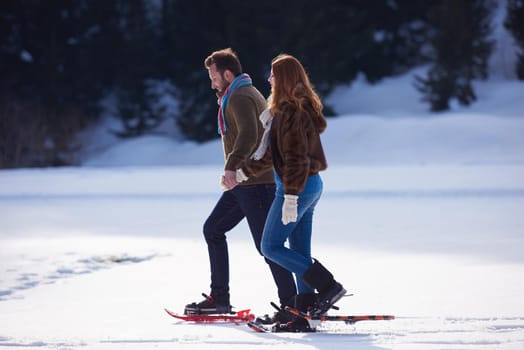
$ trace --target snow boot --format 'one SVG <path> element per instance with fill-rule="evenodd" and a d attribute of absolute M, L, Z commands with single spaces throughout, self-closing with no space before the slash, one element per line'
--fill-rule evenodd
<path fill-rule="evenodd" d="M 314 309 L 317 304 L 318 300 L 318 298 L 317 294 L 313 293 L 304 293 L 306 294 L 301 294 L 297 295 L 295 299 L 295 303 L 294 308 L 302 312 L 307 313 L 312 309 Z"/>
<path fill-rule="evenodd" d="M 341 284 L 336 281 L 333 276 L 319 261 L 315 259 L 313 264 L 306 271 L 302 277 L 302 280 L 308 285 L 318 291 L 318 303 L 309 313 L 313 315 L 320 315 L 324 314 L 339 300 L 345 295 L 346 291 Z"/>
<path fill-rule="evenodd" d="M 290 315 L 292 315 L 293 319 L 292 321 L 285 323 L 278 323 L 274 326 L 273 330 L 276 332 L 315 332 L 315 329 L 310 326 L 309 322 L 305 319 L 299 316 L 295 316 L 288 312 L 286 312 Z M 306 313 L 316 305 L 317 298 L 316 294 L 312 293 L 307 293 L 305 294 L 298 294 L 295 298 L 295 303 L 294 308 L 302 312 Z"/>
<path fill-rule="evenodd" d="M 269 314 L 265 314 L 264 316 L 256 318 L 255 322 L 261 324 L 267 325 L 271 325 L 276 323 L 283 324 L 290 322 L 294 320 L 294 315 L 284 309 L 288 306 L 295 307 L 295 297 L 297 296 L 293 296 L 286 301 L 287 302 L 281 303 L 280 307 L 279 307 L 272 303 L 273 307 L 277 310 L 273 315 L 274 316 L 269 316 Z"/>
<path fill-rule="evenodd" d="M 258 323 L 266 325 L 279 324 L 285 324 L 294 320 L 295 316 L 289 312 L 285 310 L 285 306 L 283 305 L 282 305 L 279 310 L 274 313 L 273 316 L 268 316 L 270 315 L 266 314 L 262 317 L 257 317 L 255 322 Z"/>
<path fill-rule="evenodd" d="M 209 296 L 204 293 L 202 293 L 205 299 L 199 303 L 195 302 L 185 305 L 184 315 L 200 315 L 223 314 L 229 314 L 233 313 L 232 308 L 229 302 L 229 295 L 221 296 Z"/>

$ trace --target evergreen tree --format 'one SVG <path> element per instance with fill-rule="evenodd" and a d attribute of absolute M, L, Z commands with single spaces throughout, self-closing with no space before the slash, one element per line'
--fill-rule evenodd
<path fill-rule="evenodd" d="M 169 20 L 163 19 L 163 37 L 168 48 L 164 59 L 179 93 L 180 107 L 177 124 L 188 138 L 203 142 L 216 136 L 216 100 L 213 96 L 202 61 L 211 51 L 230 46 L 239 54 L 245 72 L 250 74 L 255 85 L 267 97 L 270 87 L 267 81 L 271 59 L 280 53 L 285 52 L 297 56 L 307 69 L 311 79 L 320 95 L 327 96 L 336 85 L 351 82 L 361 70 L 371 82 L 395 71 L 394 65 L 401 61 L 407 66 L 417 61 L 415 54 L 412 61 L 400 57 L 407 52 L 383 49 L 386 43 L 376 41 L 376 33 L 381 22 L 372 5 L 390 8 L 390 22 L 394 22 L 397 14 L 402 13 L 411 21 L 422 13 L 422 6 L 415 6 L 418 11 L 408 12 L 407 2 L 403 0 L 400 9 L 388 7 L 392 1 L 382 0 L 367 1 L 361 0 L 350 2 L 342 0 L 292 0 L 288 1 L 268 0 L 260 2 L 203 0 L 194 2 L 163 0 L 163 16 Z M 408 36 L 416 31 L 398 24 L 393 30 L 405 41 L 400 45 L 401 39 L 387 43 L 388 48 L 403 46 L 408 53 L 417 53 L 421 40 L 409 41 Z M 333 114 L 329 107 L 325 105 L 325 114 Z M 197 27 L 187 26 L 187 22 L 198 23 Z M 207 11 L 210 6 L 214 12 Z"/>
<path fill-rule="evenodd" d="M 71 143 L 77 130 L 96 119 L 100 99 L 113 92 L 118 98 L 117 109 L 124 127 L 117 134 L 127 137 L 148 133 L 171 113 L 158 107 L 161 94 L 154 88 L 167 79 L 175 87 L 178 110 L 174 119 L 186 138 L 201 142 L 217 137 L 216 124 L 217 103 L 202 61 L 213 50 L 231 47 L 239 54 L 245 72 L 250 74 L 256 87 L 267 97 L 271 88 L 267 82 L 271 58 L 283 52 L 294 55 L 302 61 L 321 97 L 326 97 L 338 84 L 348 84 L 361 73 L 372 83 L 386 76 L 401 73 L 419 63 L 428 61 L 433 64 L 426 78 L 418 78 L 417 83 L 434 110 L 448 109 L 450 99 L 456 98 L 465 105 L 476 99 L 470 80 L 487 76 L 486 62 L 490 51 L 488 15 L 493 0 L 429 0 L 422 2 L 407 0 L 269 0 L 256 2 L 240 0 L 161 0 L 153 2 L 148 0 L 5 0 L 0 2 L 0 65 L 2 72 L 0 83 L 0 100 L 6 107 L 0 113 L 0 166 L 26 166 L 70 163 L 76 147 Z M 507 26 L 517 38 L 522 38 L 522 0 L 509 0 Z M 420 52 L 429 37 L 433 55 L 421 56 Z M 325 106 L 325 114 L 331 114 L 329 106 Z"/>
<path fill-rule="evenodd" d="M 424 95 L 423 100 L 428 101 L 433 111 L 440 111 L 449 109 L 449 103 L 455 97 L 461 105 L 468 105 L 477 99 L 471 81 L 476 78 L 486 79 L 488 75 L 487 63 L 494 43 L 487 38 L 491 32 L 490 21 L 490 12 L 494 7 L 493 0 L 443 0 L 438 2 L 429 10 L 430 40 L 432 51 L 430 59 L 432 65 L 426 78 L 417 77 L 415 84 Z"/>
<path fill-rule="evenodd" d="M 170 42 L 171 62 L 177 62 L 178 67 L 172 71 L 180 96 L 180 113 L 177 119 L 178 125 L 189 138 L 203 141 L 216 136 L 216 104 L 209 88 L 209 83 L 202 65 L 203 58 L 213 50 L 229 46 L 233 47 L 239 55 L 245 72 L 249 73 L 258 89 L 267 97 L 270 87 L 267 82 L 271 59 L 280 53 L 285 52 L 297 56 L 305 66 L 316 89 L 322 97 L 328 96 L 336 85 L 350 83 L 360 72 L 371 82 L 376 82 L 385 76 L 400 73 L 421 62 L 420 48 L 425 43 L 427 6 L 437 0 L 414 2 L 410 0 L 357 0 L 349 2 L 344 0 L 291 0 L 287 1 L 271 0 L 252 2 L 240 0 L 216 1 L 203 0 L 190 3 L 164 0 L 166 15 L 173 14 L 170 20 L 163 21 L 169 30 L 165 36 Z M 186 25 L 187 22 L 199 23 L 198 31 Z M 334 114 L 329 105 L 325 105 L 324 114 L 329 115 Z M 212 14 L 205 10 L 208 5 L 214 9 Z"/>
<path fill-rule="evenodd" d="M 124 130 L 115 134 L 124 137 L 130 137 L 144 135 L 160 124 L 165 118 L 161 111 L 154 110 L 157 98 L 148 85 L 149 81 L 158 74 L 156 65 L 159 59 L 156 50 L 156 25 L 150 14 L 146 0 L 122 0 L 117 3 L 117 15 L 120 20 L 121 45 L 119 55 L 121 59 L 115 67 L 115 79 L 114 86 L 117 92 L 119 117 L 122 121 Z"/>
<path fill-rule="evenodd" d="M 524 80 L 524 0 L 508 0 L 507 7 L 507 16 L 505 22 L 505 26 L 512 34 L 518 47 L 517 51 L 518 59 L 517 63 L 516 70 L 517 75 L 520 80 Z"/>
<path fill-rule="evenodd" d="M 413 67 L 425 62 L 425 57 L 421 54 L 421 50 L 428 38 L 428 11 L 438 0 L 413 1 L 409 0 L 378 1 L 374 0 L 366 4 L 370 16 L 368 22 L 373 30 L 375 43 L 373 53 L 375 60 L 365 59 L 361 66 L 364 68 L 369 81 L 375 81 L 385 76 L 400 74 Z"/>
<path fill-rule="evenodd" d="M 118 96 L 119 100 L 118 105 L 118 115 L 123 123 L 124 131 L 119 131 L 113 130 L 113 133 L 122 138 L 141 136 L 153 130 L 165 119 L 164 114 L 165 110 L 163 108 L 159 109 L 155 108 L 158 97 L 153 90 L 154 86 L 145 81 L 144 81 L 133 88 L 129 86 L 124 90 L 119 91 Z"/>
<path fill-rule="evenodd" d="M 166 46 L 163 58 L 173 84 L 176 88 L 179 111 L 175 117 L 177 125 L 185 136 L 189 139 L 201 142 L 218 137 L 216 119 L 217 108 L 216 99 L 210 85 L 208 74 L 204 66 L 204 59 L 214 50 L 232 46 L 238 51 L 238 47 L 226 38 L 226 30 L 225 21 L 228 11 L 235 11 L 234 3 L 229 4 L 225 1 L 205 0 L 190 2 L 182 0 L 163 1 L 163 16 L 162 39 Z"/>
<path fill-rule="evenodd" d="M 92 111 L 91 102 L 101 96 L 100 91 L 89 84 L 94 81 L 86 78 L 91 72 L 79 69 L 82 65 L 82 58 L 78 54 L 86 28 L 81 26 L 79 18 L 82 14 L 83 1 L 57 0 L 50 5 L 46 2 L 28 0 L 8 1 L 1 2 L 0 11 L 1 30 L 0 41 L 0 65 L 2 69 L 2 79 L 0 79 L 0 97 L 5 107 L 0 115 L 4 128 L 0 129 L 2 156 L 1 167 L 60 165 L 72 162 L 75 147 L 71 144 L 73 136 L 85 125 Z"/>

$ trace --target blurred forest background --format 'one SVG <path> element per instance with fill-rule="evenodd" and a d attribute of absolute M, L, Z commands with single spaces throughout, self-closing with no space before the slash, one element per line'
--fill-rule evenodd
<path fill-rule="evenodd" d="M 477 100 L 471 81 L 488 77 L 488 60 L 494 49 L 492 34 L 492 17 L 502 4 L 495 0 L 287 0 L 1 0 L 0 8 L 0 168 L 54 166 L 74 164 L 75 154 L 81 146 L 74 141 L 77 134 L 99 120 L 104 102 L 109 99 L 123 125 L 116 133 L 123 138 L 152 133 L 159 124 L 171 119 L 186 140 L 202 142 L 216 138 L 216 104 L 203 61 L 213 50 L 231 47 L 238 53 L 244 69 L 265 96 L 269 94 L 267 80 L 271 58 L 282 52 L 293 54 L 303 62 L 320 96 L 325 97 L 339 84 L 349 84 L 361 73 L 371 83 L 378 83 L 382 78 L 402 74 L 416 66 L 428 65 L 427 75 L 417 77 L 413 83 L 431 111 L 448 110 L 452 99 L 466 106 Z M 524 80 L 524 0 L 506 0 L 504 26 L 512 35 L 518 56 L 514 74 Z M 334 115 L 330 106 L 325 106 L 325 115 Z M 166 101 L 176 101 L 176 109 L 170 108 Z"/>

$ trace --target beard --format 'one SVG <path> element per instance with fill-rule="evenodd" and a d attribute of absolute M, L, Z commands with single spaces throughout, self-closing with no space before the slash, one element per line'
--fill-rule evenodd
<path fill-rule="evenodd" d="M 226 90 L 230 83 L 227 81 L 223 73 L 221 75 L 221 81 L 219 85 L 216 90 L 217 92 L 217 96 L 221 97 L 222 96 L 223 96 Z"/>

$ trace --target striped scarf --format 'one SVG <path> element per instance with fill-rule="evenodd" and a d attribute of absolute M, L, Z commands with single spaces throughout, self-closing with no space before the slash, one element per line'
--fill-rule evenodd
<path fill-rule="evenodd" d="M 248 86 L 252 85 L 252 80 L 248 74 L 243 73 L 236 77 L 227 88 L 223 95 L 219 98 L 218 102 L 219 106 L 218 113 L 218 134 L 223 135 L 227 132 L 227 125 L 225 117 L 225 112 L 227 103 L 229 98 L 231 94 L 241 87 Z"/>

